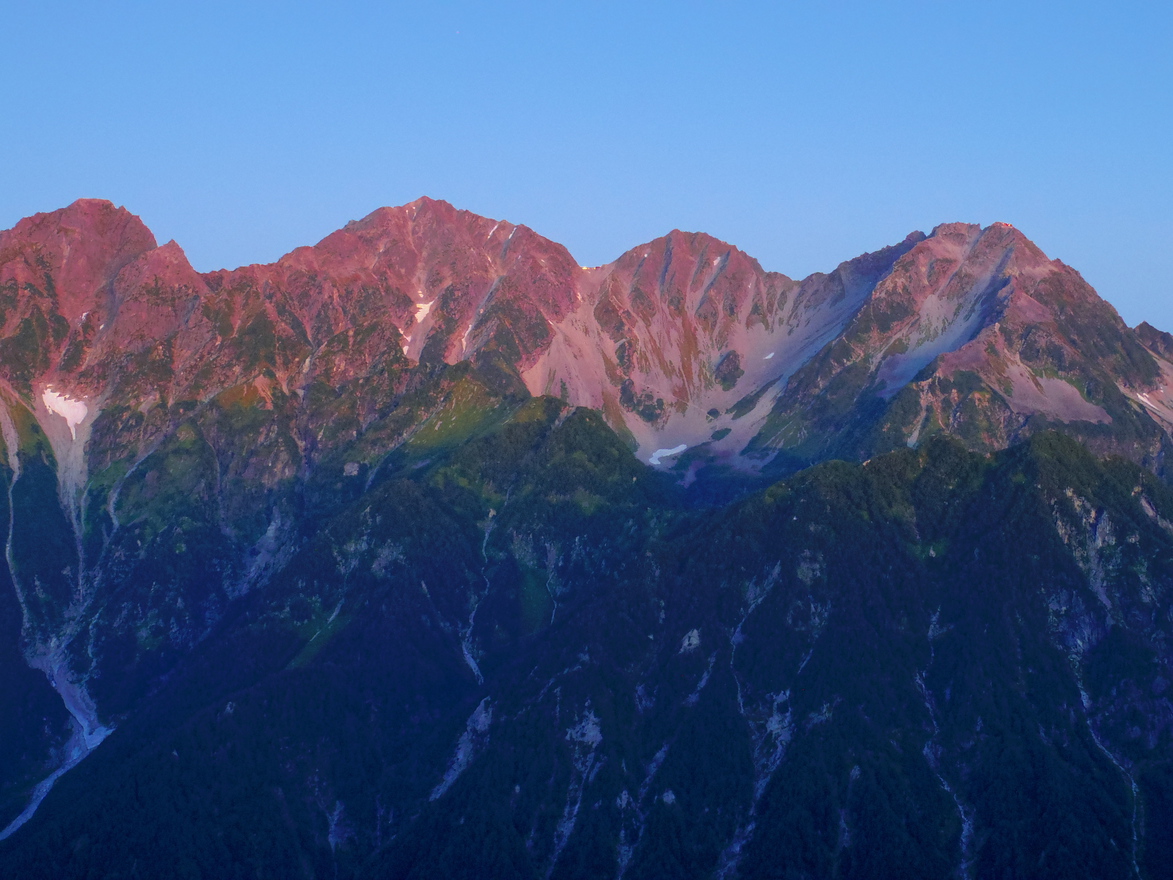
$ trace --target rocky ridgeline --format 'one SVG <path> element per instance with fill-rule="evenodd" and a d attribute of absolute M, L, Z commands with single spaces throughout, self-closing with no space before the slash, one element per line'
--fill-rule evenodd
<path fill-rule="evenodd" d="M 158 247 L 138 218 L 105 202 L 89 200 L 25 220 L 0 236 L 0 376 L 11 402 L 39 409 L 46 390 L 86 404 L 92 420 L 106 407 L 165 408 L 139 432 L 140 445 L 168 428 L 170 407 L 200 404 L 234 387 L 270 406 L 273 389 L 303 398 L 316 387 L 340 388 L 390 370 L 410 371 L 467 361 L 496 372 L 502 381 L 600 410 L 648 462 L 657 450 L 685 449 L 656 459 L 693 473 L 711 464 L 780 472 L 833 455 L 862 457 L 946 431 L 976 449 L 999 449 L 1043 427 L 1061 426 L 1102 450 L 1113 449 L 1158 470 L 1173 411 L 1166 389 L 1170 355 L 1152 328 L 1129 329 L 1073 269 L 1046 257 L 1013 227 L 949 224 L 797 282 L 762 268 L 738 249 L 705 235 L 674 232 L 596 268 L 580 268 L 565 249 L 522 226 L 490 220 L 427 198 L 399 208 L 385 208 L 271 264 L 199 274 L 173 241 Z M 109 442 L 123 448 L 130 438 L 118 431 Z M 95 447 L 90 457 L 120 453 Z"/>
<path fill-rule="evenodd" d="M 852 862 L 851 839 L 898 839 L 936 873 L 1023 870 L 1039 854 L 1013 835 L 1036 805 L 1011 804 L 995 790 L 1051 754 L 1045 796 L 1065 804 L 1079 784 L 1063 766 L 1095 775 L 1097 802 L 1062 835 L 1045 822 L 1030 841 L 1064 840 L 1052 864 L 1074 865 L 1081 835 L 1127 869 L 1164 851 L 1142 840 L 1146 814 L 1165 816 L 1168 737 L 1170 500 L 1161 482 L 1172 417 L 1173 338 L 1146 325 L 1130 330 L 1077 274 L 1006 225 L 948 224 L 796 282 L 708 235 L 674 232 L 591 269 L 531 230 L 426 200 L 377 212 L 273 263 L 199 274 L 174 241 L 160 246 L 136 216 L 91 199 L 0 232 L 0 470 L 10 584 L 0 594 L 0 831 L 12 835 L 33 815 L 67 837 L 80 866 L 95 821 L 81 790 L 141 805 L 203 788 L 181 761 L 193 742 L 256 743 L 255 779 L 233 764 L 214 792 L 240 772 L 258 792 L 291 791 L 241 817 L 285 815 L 315 873 L 404 875 L 477 862 L 425 852 L 433 839 L 463 839 L 448 805 L 473 796 L 516 871 L 544 876 L 594 861 L 623 876 L 652 876 L 664 853 L 707 874 L 768 873 L 770 849 L 812 847 L 804 872 Z M 838 820 L 796 843 L 787 798 Z M 827 464 L 730 507 L 698 511 L 694 502 L 735 497 L 836 457 L 868 465 Z M 932 844 L 901 838 L 926 809 L 936 815 Z M 1105 466 L 1047 429 L 1126 459 Z M 530 772 L 510 749 L 523 741 L 542 753 Z M 836 794 L 802 774 L 824 760 Z M 991 729 L 1020 730 L 1008 760 Z M 273 737 L 293 737 L 295 757 L 266 750 Z M 141 800 L 138 779 L 172 780 Z M 75 813 L 51 792 L 74 784 Z M 878 801 L 897 805 L 881 821 L 866 811 Z M 360 774 L 347 762 L 356 748 L 371 765 Z M 295 846 L 274 829 L 255 838 Z"/>

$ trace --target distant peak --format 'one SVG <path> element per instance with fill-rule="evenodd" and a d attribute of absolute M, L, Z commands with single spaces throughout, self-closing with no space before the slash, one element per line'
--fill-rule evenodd
<path fill-rule="evenodd" d="M 954 222 L 942 223 L 933 228 L 929 237 L 947 237 L 960 235 L 965 236 L 976 236 L 982 232 L 982 227 L 978 224 L 956 221 Z"/>
<path fill-rule="evenodd" d="M 123 206 L 117 206 L 107 199 L 78 199 L 65 208 L 52 213 L 62 220 L 75 223 L 80 226 L 89 226 L 104 223 L 121 222 L 133 227 L 148 229 L 141 219 Z"/>
<path fill-rule="evenodd" d="M 437 199 L 424 195 L 402 206 L 407 209 L 414 208 L 439 208 L 449 210 L 455 210 L 454 206 L 445 200 Z"/>
<path fill-rule="evenodd" d="M 86 209 L 95 209 L 116 210 L 127 211 L 123 206 L 115 206 L 113 202 L 107 199 L 97 198 L 80 198 L 68 205 L 66 210 L 75 208 Z"/>
<path fill-rule="evenodd" d="M 687 253 L 695 257 L 706 251 L 715 251 L 722 255 L 729 253 L 741 253 L 736 247 L 705 232 L 691 232 L 678 229 L 673 229 L 667 234 L 630 249 L 619 258 L 629 257 L 644 258 L 656 255 L 656 259 L 667 255 L 669 251 L 676 257 Z"/>
<path fill-rule="evenodd" d="M 140 259 L 150 265 L 158 267 L 166 266 L 179 267 L 187 271 L 193 271 L 184 249 L 173 239 L 144 254 Z"/>
<path fill-rule="evenodd" d="M 675 229 L 666 237 L 676 242 L 683 242 L 695 247 L 717 247 L 731 250 L 735 249 L 732 245 L 708 233 L 702 232 L 692 232 Z"/>
<path fill-rule="evenodd" d="M 413 223 L 434 218 L 449 222 L 464 214 L 472 218 L 478 216 L 470 212 L 457 209 L 447 201 L 439 200 L 427 196 L 423 196 L 411 202 L 398 206 L 386 206 L 378 208 L 360 219 L 351 221 L 342 228 L 347 231 L 360 232 L 382 229 L 406 222 Z"/>
<path fill-rule="evenodd" d="M 30 235 L 37 238 L 56 235 L 56 231 L 61 228 L 72 228 L 101 238 L 115 232 L 128 233 L 136 240 L 144 242 L 149 238 L 149 247 L 155 247 L 154 237 L 140 218 L 121 206 L 115 206 L 111 201 L 104 199 L 83 198 L 55 211 L 34 214 L 19 221 L 12 231 L 17 234 Z"/>
<path fill-rule="evenodd" d="M 160 282 L 173 286 L 184 286 L 195 289 L 203 288 L 205 284 L 202 277 L 194 270 L 181 246 L 172 239 L 161 246 L 144 253 L 124 267 L 119 274 L 116 284 L 117 289 L 124 290 Z"/>
<path fill-rule="evenodd" d="M 926 240 L 932 248 L 931 241 L 948 242 L 967 251 L 971 248 L 980 247 L 985 250 L 1016 251 L 1019 259 L 1026 259 L 1031 262 L 1050 262 L 1049 258 L 1019 229 L 1007 222 L 998 221 L 984 227 L 978 224 L 959 222 L 944 223 L 935 227 Z"/>

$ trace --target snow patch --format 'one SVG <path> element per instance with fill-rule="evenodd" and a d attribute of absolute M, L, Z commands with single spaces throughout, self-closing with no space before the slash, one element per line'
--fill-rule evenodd
<path fill-rule="evenodd" d="M 3 437 L 8 464 L 13 473 L 8 492 L 11 496 L 11 486 L 21 476 L 21 469 L 19 455 L 19 440 L 15 425 L 8 410 L 7 406 L 0 402 L 0 431 Z M 11 502 L 8 509 L 12 509 Z"/>
<path fill-rule="evenodd" d="M 662 463 L 661 459 L 665 457 L 669 457 L 677 455 L 683 452 L 688 448 L 688 444 L 681 444 L 672 448 L 664 448 L 658 449 L 653 453 L 649 459 L 649 464 L 653 466 L 658 466 Z"/>
<path fill-rule="evenodd" d="M 88 413 L 88 407 L 84 401 L 72 399 L 66 395 L 58 393 L 47 387 L 42 393 L 42 400 L 49 411 L 64 418 L 69 428 L 73 440 L 77 440 L 77 428 L 85 419 Z"/>

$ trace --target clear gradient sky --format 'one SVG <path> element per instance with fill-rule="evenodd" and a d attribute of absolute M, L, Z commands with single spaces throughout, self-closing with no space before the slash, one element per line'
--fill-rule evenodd
<path fill-rule="evenodd" d="M 1011 222 L 1053 256 L 1075 266 L 1133 325 L 1143 319 L 1173 332 L 1173 4 L 1166 2 L 723 2 L 162 2 L 0 2 L 0 95 L 6 124 L 0 142 L 0 229 L 83 196 L 107 198 L 141 215 L 161 242 L 175 237 L 200 271 L 271 260 L 383 205 L 401 204 L 426 194 L 491 217 L 520 222 L 567 246 L 581 264 L 596 265 L 673 228 L 711 232 L 757 257 L 764 267 L 800 277 L 946 221 Z"/>

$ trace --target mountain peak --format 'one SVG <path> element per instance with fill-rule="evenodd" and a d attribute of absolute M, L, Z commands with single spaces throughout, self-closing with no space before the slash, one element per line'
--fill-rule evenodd
<path fill-rule="evenodd" d="M 445 200 L 441 199 L 437 199 L 424 195 L 403 206 L 403 209 L 412 211 L 417 213 L 421 211 L 433 211 L 449 213 L 454 213 L 458 210 L 452 204 Z"/>
<path fill-rule="evenodd" d="M 594 407 L 634 439 L 646 461 L 659 449 L 704 446 L 710 455 L 739 457 L 752 446 L 767 459 L 789 446 L 786 434 L 835 436 L 871 395 L 889 403 L 911 385 L 928 395 L 921 372 L 949 382 L 968 372 L 982 377 L 1018 418 L 1038 412 L 1104 423 L 1110 414 L 1099 403 L 1051 405 L 1048 394 L 1064 396 L 1076 373 L 1061 381 L 1031 371 L 1072 372 L 1090 353 L 1125 388 L 1153 390 L 1161 339 L 1129 330 L 1075 271 L 1047 257 L 1012 224 L 946 223 L 798 282 L 763 270 L 758 261 L 714 235 L 677 229 L 626 252 L 611 263 L 585 272 L 562 246 L 521 225 L 487 218 L 426 196 L 400 206 L 382 207 L 273 263 L 199 276 L 174 241 L 159 247 L 139 218 L 105 200 L 86 200 L 24 221 L 2 236 L 4 279 L 55 292 L 52 307 L 71 327 L 85 315 L 115 321 L 103 344 L 126 340 L 127 350 L 148 351 L 158 336 L 196 333 L 184 345 L 207 358 L 216 343 L 250 327 L 283 340 L 268 360 L 283 381 L 309 382 L 302 365 L 327 341 L 366 327 L 379 327 L 371 352 L 339 359 L 329 370 L 333 381 L 399 353 L 412 363 L 497 360 L 518 374 L 533 394 L 561 394 L 569 403 Z M 246 347 L 203 376 L 234 376 L 240 358 L 251 359 L 252 336 L 233 344 Z M 843 400 L 831 422 L 816 428 L 818 410 L 836 380 Z M 917 443 L 921 429 L 906 426 L 904 442 Z M 785 427 L 786 407 L 799 407 L 791 418 L 801 429 Z M 834 378 L 848 368 L 851 381 Z"/>
<path fill-rule="evenodd" d="M 118 243 L 121 238 L 144 250 L 155 245 L 154 236 L 138 216 L 108 200 L 83 198 L 55 211 L 35 214 L 19 221 L 15 227 L 0 234 L 34 241 L 40 244 L 50 244 L 54 238 L 81 236 L 105 246 Z"/>
<path fill-rule="evenodd" d="M 120 272 L 115 283 L 116 289 L 132 286 L 160 286 L 169 287 L 184 286 L 194 289 L 203 289 L 206 285 L 201 275 L 194 270 L 181 246 L 173 239 L 160 246 L 145 252 L 125 266 Z"/>
<path fill-rule="evenodd" d="M 137 257 L 157 247 L 155 238 L 139 217 L 103 199 L 79 199 L 68 206 L 53 212 L 37 214 L 19 221 L 12 229 L 0 233 L 0 254 L 4 255 L 0 269 L 0 283 L 14 282 L 23 287 L 49 293 L 48 285 L 51 278 L 61 315 L 72 322 L 97 305 L 120 270 Z"/>
<path fill-rule="evenodd" d="M 953 221 L 936 225 L 931 231 L 929 237 L 955 237 L 972 238 L 982 231 L 981 225 L 960 221 Z"/>
<path fill-rule="evenodd" d="M 343 230 L 354 230 L 377 229 L 405 222 L 412 223 L 422 218 L 437 217 L 450 221 L 459 213 L 468 213 L 459 211 L 452 205 L 446 201 L 434 199 L 425 195 L 403 205 L 379 207 L 362 218 L 347 223 Z"/>

